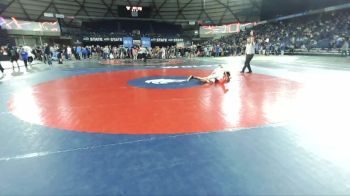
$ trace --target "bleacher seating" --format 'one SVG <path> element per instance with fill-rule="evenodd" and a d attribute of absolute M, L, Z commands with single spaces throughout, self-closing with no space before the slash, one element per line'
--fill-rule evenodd
<path fill-rule="evenodd" d="M 116 35 L 130 35 L 134 34 L 143 35 L 160 36 L 166 37 L 170 36 L 172 37 L 184 34 L 181 25 L 178 25 L 169 23 L 161 22 L 148 21 L 126 20 L 119 21 L 113 20 L 109 21 L 85 22 L 82 26 L 82 32 L 89 34 L 97 34 L 101 35 L 106 34 L 110 34 L 112 33 Z"/>
<path fill-rule="evenodd" d="M 15 40 L 14 38 L 9 36 L 6 30 L 1 30 L 0 28 L 0 46 L 9 45 L 7 44 L 14 46 L 15 44 Z"/>
<path fill-rule="evenodd" d="M 282 49 L 285 53 L 306 54 L 339 54 L 339 51 L 346 39 L 350 37 L 350 9 L 335 11 L 326 13 L 289 19 L 288 20 L 271 22 L 253 27 L 254 35 L 256 42 L 256 51 L 264 50 L 269 54 L 279 54 Z M 246 30 L 238 33 L 222 37 L 221 39 L 215 40 L 214 39 L 200 43 L 201 46 L 221 47 L 224 51 L 226 50 L 239 51 L 240 54 L 244 50 L 247 37 L 250 36 L 250 30 Z"/>

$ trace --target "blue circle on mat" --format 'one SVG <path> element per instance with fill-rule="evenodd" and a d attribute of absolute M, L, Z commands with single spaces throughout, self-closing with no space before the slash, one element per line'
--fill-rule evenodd
<path fill-rule="evenodd" d="M 193 79 L 189 81 L 187 81 L 188 76 L 148 76 L 150 77 L 136 78 L 138 79 L 129 80 L 128 83 L 129 85 L 144 88 L 148 88 L 167 89 L 188 88 L 201 85 L 201 83 L 199 80 Z"/>

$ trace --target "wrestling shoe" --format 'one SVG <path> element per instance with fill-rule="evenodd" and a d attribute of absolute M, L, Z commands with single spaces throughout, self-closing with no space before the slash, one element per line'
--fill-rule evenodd
<path fill-rule="evenodd" d="M 187 82 L 189 82 L 192 78 L 193 80 L 193 76 L 192 75 L 188 77 Z"/>

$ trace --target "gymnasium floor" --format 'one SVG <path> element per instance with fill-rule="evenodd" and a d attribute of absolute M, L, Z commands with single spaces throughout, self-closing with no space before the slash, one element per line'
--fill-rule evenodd
<path fill-rule="evenodd" d="M 147 63 L 126 61 L 92 62 L 72 62 L 49 69 L 43 64 L 34 65 L 30 72 L 7 70 L 7 75 L 0 80 L 0 195 L 213 195 L 350 195 L 350 87 L 350 59 L 337 57 L 313 57 L 293 56 L 275 57 L 255 56 L 252 62 L 253 74 L 239 74 L 244 57 L 210 58 L 161 61 L 152 59 Z M 233 73 L 229 84 L 201 85 L 197 80 L 185 81 L 189 75 L 207 76 L 218 64 L 222 64 Z"/>

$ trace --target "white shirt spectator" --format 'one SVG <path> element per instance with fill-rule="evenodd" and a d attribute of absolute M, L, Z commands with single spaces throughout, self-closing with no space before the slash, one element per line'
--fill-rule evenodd
<path fill-rule="evenodd" d="M 106 54 L 110 53 L 109 52 L 109 48 L 108 47 L 104 47 L 103 52 Z"/>
<path fill-rule="evenodd" d="M 252 44 L 247 43 L 246 46 L 246 54 L 250 55 L 251 54 L 255 54 L 255 43 L 250 43 Z"/>
<path fill-rule="evenodd" d="M 70 55 L 72 54 L 72 50 L 71 47 L 68 46 L 67 49 L 67 54 Z"/>
<path fill-rule="evenodd" d="M 145 47 L 141 47 L 139 51 L 140 54 L 147 54 L 148 52 L 146 48 Z"/>
<path fill-rule="evenodd" d="M 345 40 L 342 46 L 342 50 L 348 50 L 349 48 L 349 44 L 347 40 Z"/>

